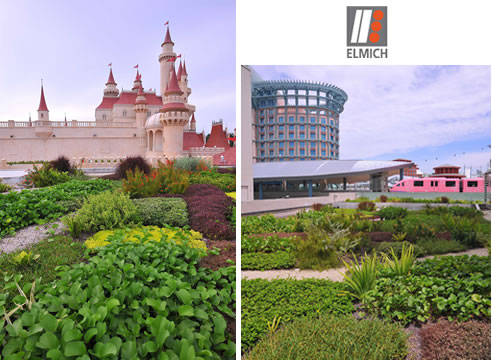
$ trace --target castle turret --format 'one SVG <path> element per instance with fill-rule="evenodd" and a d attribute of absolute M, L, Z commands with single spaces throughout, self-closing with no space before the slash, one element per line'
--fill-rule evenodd
<path fill-rule="evenodd" d="M 183 152 L 183 134 L 185 125 L 189 122 L 189 110 L 183 96 L 183 92 L 180 88 L 178 82 L 174 66 L 171 67 L 171 74 L 168 86 L 164 94 L 163 101 L 164 105 L 161 111 L 160 121 L 163 127 L 163 154 L 169 158 L 173 158 L 182 154 Z"/>
<path fill-rule="evenodd" d="M 137 90 L 142 87 L 141 75 L 137 69 L 136 77 L 133 85 L 132 90 Z"/>
<path fill-rule="evenodd" d="M 162 50 L 161 54 L 159 55 L 160 69 L 160 91 L 164 103 L 164 94 L 166 90 L 167 84 L 169 80 L 169 77 L 171 66 L 174 68 L 174 64 L 176 55 L 173 51 L 174 44 L 171 39 L 169 27 L 167 29 L 165 38 L 163 43 L 161 44 Z"/>
<path fill-rule="evenodd" d="M 116 97 L 119 95 L 119 91 L 116 86 L 117 86 L 117 84 L 114 79 L 114 77 L 112 72 L 112 68 L 111 66 L 110 71 L 108 81 L 107 81 L 105 90 L 104 91 L 104 96 L 107 97 Z"/>
<path fill-rule="evenodd" d="M 137 95 L 134 108 L 136 116 L 137 135 L 140 139 L 140 144 L 142 153 L 145 151 L 146 147 L 145 120 L 146 121 L 148 109 L 147 102 L 142 86 L 140 86 Z"/>
<path fill-rule="evenodd" d="M 41 84 L 41 92 L 40 103 L 37 111 L 38 113 L 38 120 L 49 121 L 49 111 L 46 104 L 44 93 L 43 84 Z"/>
<path fill-rule="evenodd" d="M 196 122 L 195 117 L 193 112 L 192 117 L 190 123 L 190 130 L 192 131 L 196 131 Z"/>

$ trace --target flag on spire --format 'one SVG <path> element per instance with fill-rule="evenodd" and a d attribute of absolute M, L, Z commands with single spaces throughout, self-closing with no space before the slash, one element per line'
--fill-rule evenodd
<path fill-rule="evenodd" d="M 178 54 L 180 55 L 176 56 L 176 58 L 181 58 L 182 54 Z"/>
<path fill-rule="evenodd" d="M 133 68 L 139 69 L 138 68 L 138 64 L 136 64 Z"/>
<path fill-rule="evenodd" d="M 108 66 L 111 67 L 112 67 L 112 63 L 109 63 Z"/>
<path fill-rule="evenodd" d="M 169 23 L 169 21 L 165 21 L 167 22 L 163 24 L 165 25 L 168 25 Z"/>

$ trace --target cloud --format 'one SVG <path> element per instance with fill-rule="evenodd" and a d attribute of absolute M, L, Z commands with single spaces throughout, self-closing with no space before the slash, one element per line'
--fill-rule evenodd
<path fill-rule="evenodd" d="M 344 89 L 349 97 L 340 121 L 340 135 L 341 159 L 359 158 L 374 158 L 384 154 L 408 152 L 448 144 L 466 139 L 473 139 L 490 133 L 490 66 L 294 66 L 254 66 L 255 70 L 266 80 L 282 79 L 287 77 L 291 79 L 320 81 L 331 83 Z"/>

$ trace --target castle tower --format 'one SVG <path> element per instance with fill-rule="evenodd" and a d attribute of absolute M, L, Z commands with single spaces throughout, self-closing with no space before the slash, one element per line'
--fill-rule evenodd
<path fill-rule="evenodd" d="M 43 85 L 41 82 L 41 92 L 40 103 L 37 111 L 38 113 L 38 120 L 43 121 L 49 121 L 49 111 L 46 104 L 44 93 Z"/>
<path fill-rule="evenodd" d="M 174 70 L 174 63 L 176 55 L 173 51 L 174 44 L 171 39 L 171 38 L 168 26 L 164 41 L 161 45 L 162 49 L 162 53 L 159 55 L 160 69 L 160 94 L 164 103 L 164 96 L 169 79 L 169 77 L 171 66 L 172 66 Z"/>
<path fill-rule="evenodd" d="M 196 130 L 196 122 L 195 117 L 193 112 L 192 117 L 192 118 L 190 122 L 190 130 L 195 132 Z"/>
<path fill-rule="evenodd" d="M 117 84 L 114 79 L 112 71 L 112 67 L 110 67 L 110 71 L 108 80 L 106 84 L 105 83 L 106 87 L 104 90 L 104 96 L 107 97 L 116 97 L 119 95 L 119 91 L 116 86 L 117 86 Z"/>
<path fill-rule="evenodd" d="M 146 147 L 145 120 L 146 121 L 148 109 L 147 102 L 142 86 L 140 86 L 137 95 L 134 108 L 136 115 L 136 119 L 137 135 L 140 139 L 139 143 L 141 148 L 142 153 L 145 151 Z"/>
<path fill-rule="evenodd" d="M 171 75 L 169 83 L 163 97 L 163 107 L 161 111 L 160 121 L 163 127 L 163 154 L 169 158 L 173 158 L 182 154 L 183 152 L 183 134 L 185 125 L 189 122 L 189 110 L 183 96 L 183 92 L 180 88 L 178 82 L 174 66 L 174 63 L 171 68 Z"/>
<path fill-rule="evenodd" d="M 142 86 L 141 75 L 137 69 L 136 77 L 133 85 L 132 90 L 139 90 Z"/>

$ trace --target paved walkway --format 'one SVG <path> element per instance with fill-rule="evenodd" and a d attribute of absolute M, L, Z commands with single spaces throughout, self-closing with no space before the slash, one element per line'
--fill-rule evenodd
<path fill-rule="evenodd" d="M 298 280 L 310 278 L 321 279 L 325 279 L 338 282 L 343 281 L 343 277 L 342 273 L 345 273 L 346 269 L 344 268 L 338 268 L 336 269 L 331 269 L 322 271 L 294 269 L 282 270 L 273 270 L 259 271 L 245 270 L 241 271 L 241 278 L 253 279 L 258 278 L 269 280 L 276 279 L 294 279 Z M 488 252 L 486 248 L 480 248 L 478 249 L 473 249 L 463 252 L 451 253 L 439 255 L 433 255 L 416 259 L 420 261 L 438 256 L 447 256 L 472 255 L 487 256 Z"/>

